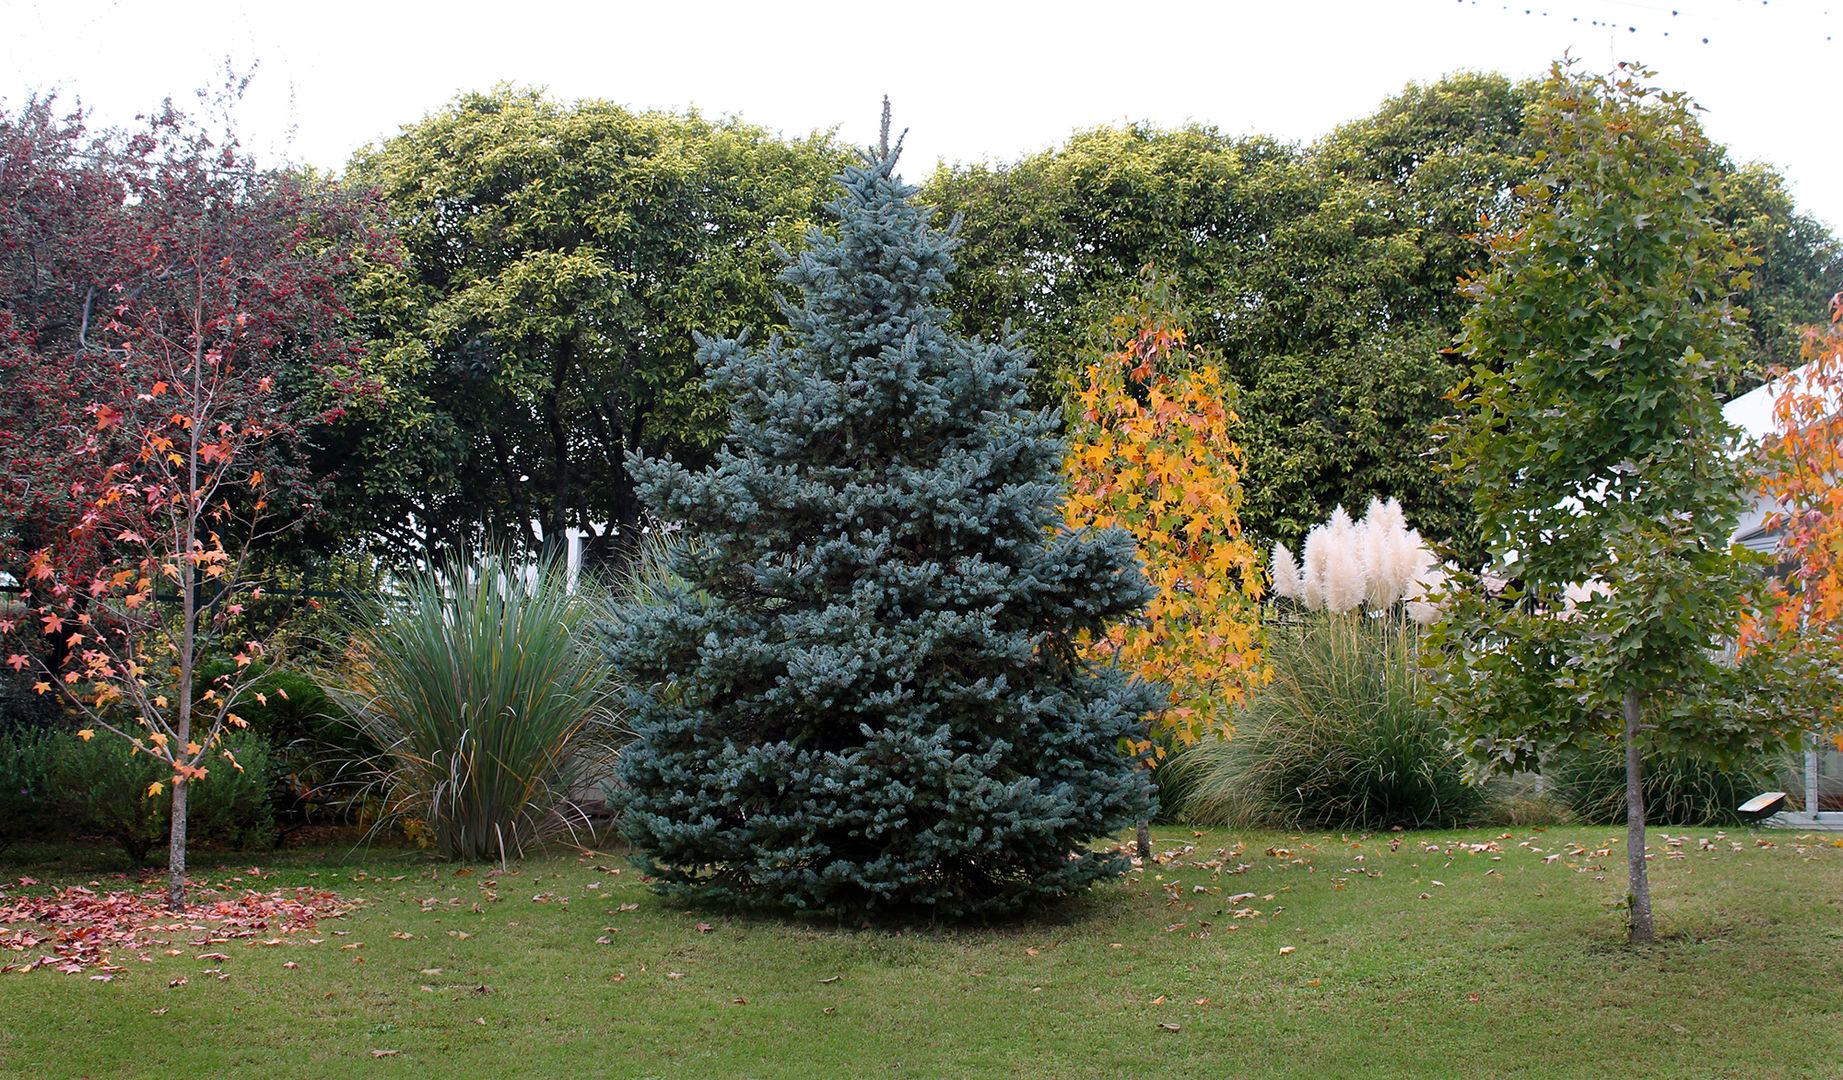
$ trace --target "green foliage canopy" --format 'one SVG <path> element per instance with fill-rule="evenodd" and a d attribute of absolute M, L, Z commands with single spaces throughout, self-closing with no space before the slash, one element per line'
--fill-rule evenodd
<path fill-rule="evenodd" d="M 1486 262 L 1475 236 L 1482 221 L 1515 212 L 1514 189 L 1532 175 L 1536 146 L 1523 117 L 1536 87 L 1494 75 L 1461 72 L 1389 98 L 1373 113 L 1306 147 L 1225 135 L 1204 125 L 1162 130 L 1144 124 L 1079 132 L 1063 145 L 1009 165 L 943 169 L 928 182 L 927 199 L 966 218 L 952 305 L 964 328 L 990 334 L 1014 317 L 1053 384 L 1150 263 L 1174 282 L 1196 327 L 1195 341 L 1223 356 L 1225 374 L 1240 386 L 1241 439 L 1248 457 L 1243 523 L 1253 534 L 1295 545 L 1338 504 L 1357 506 L 1374 497 L 1398 497 L 1427 535 L 1453 538 L 1470 558 L 1482 553 L 1464 490 L 1443 484 L 1428 453 L 1433 426 L 1451 412 L 1444 398 L 1464 375 L 1462 359 L 1445 354 L 1466 304 L 1454 283 Z M 1726 392 L 1749 387 L 1773 363 L 1796 362 L 1798 325 L 1818 320 L 1843 268 L 1843 252 L 1821 226 L 1796 214 L 1777 175 L 1759 166 L 1734 167 L 1719 147 L 1704 141 L 1697 159 L 1729 180 L 1712 194 L 1711 214 L 1762 258 L 1736 375 L 1723 383 Z"/>
<path fill-rule="evenodd" d="M 468 96 L 354 159 L 349 178 L 378 188 L 397 210 L 404 264 L 378 268 L 361 300 L 375 324 L 378 398 L 355 410 L 341 442 L 328 448 L 342 460 L 347 527 L 414 546 L 463 545 L 486 531 L 512 540 L 528 537 L 533 521 L 552 539 L 568 527 L 613 526 L 589 550 L 591 561 L 634 538 L 641 514 L 623 456 L 630 450 L 702 458 L 724 430 L 724 406 L 705 390 L 692 336 L 694 326 L 722 334 L 763 327 L 774 319 L 774 244 L 793 244 L 806 228 L 841 157 L 827 135 L 786 142 L 738 121 L 626 109 L 600 100 L 561 104 L 534 91 L 504 88 Z"/>

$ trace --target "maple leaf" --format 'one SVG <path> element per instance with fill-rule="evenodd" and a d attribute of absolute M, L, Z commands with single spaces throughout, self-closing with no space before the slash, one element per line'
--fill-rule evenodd
<path fill-rule="evenodd" d="M 93 729 L 84 728 L 77 731 L 76 734 L 79 738 L 86 742 L 94 738 L 96 733 Z"/>
<path fill-rule="evenodd" d="M 7 660 L 7 664 L 12 667 L 15 672 L 23 670 L 30 662 L 29 658 L 21 654 L 11 654 Z"/>

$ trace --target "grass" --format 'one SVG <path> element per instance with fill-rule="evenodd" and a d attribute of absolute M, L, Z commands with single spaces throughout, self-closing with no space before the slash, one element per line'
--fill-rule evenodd
<path fill-rule="evenodd" d="M 227 947 L 227 963 L 160 953 L 107 985 L 46 970 L 0 977 L 0 1075 L 37 1077 L 219 1075 L 254 1077 L 1325 1077 L 1835 1077 L 1843 1057 L 1843 852 L 1825 836 L 1694 829 L 1679 850 L 1654 831 L 1653 889 L 1664 943 L 1636 951 L 1621 945 L 1622 854 L 1612 828 L 1337 835 L 1158 831 L 1162 862 L 1040 920 L 973 929 L 806 926 L 675 907 L 655 897 L 620 859 L 564 853 L 517 862 L 504 874 L 434 863 L 413 852 L 278 853 L 253 876 L 246 861 L 199 872 L 232 888 L 323 885 L 363 904 L 318 945 Z M 69 848 L 26 862 L 13 852 L 0 875 L 120 888 Z"/>

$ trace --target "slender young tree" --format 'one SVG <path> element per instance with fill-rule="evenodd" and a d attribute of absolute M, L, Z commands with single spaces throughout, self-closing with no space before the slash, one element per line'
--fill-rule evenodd
<path fill-rule="evenodd" d="M 1537 177 L 1520 189 L 1523 209 L 1491 235 L 1491 268 L 1463 286 L 1473 302 L 1458 344 L 1474 365 L 1451 433 L 1452 479 L 1470 489 L 1486 542 L 1515 579 L 1501 596 L 1488 595 L 1477 572 L 1454 575 L 1434 643 L 1446 651 L 1437 696 L 1483 771 L 1529 768 L 1550 748 L 1622 741 L 1626 754 L 1631 942 L 1653 940 L 1639 755 L 1650 744 L 1730 757 L 1765 752 L 1781 739 L 1783 719 L 1765 701 L 1763 653 L 1739 667 L 1720 658 L 1759 591 L 1759 569 L 1729 542 L 1746 486 L 1716 391 L 1735 366 L 1741 313 L 1728 298 L 1746 283 L 1751 262 L 1712 221 L 1708 145 L 1686 96 L 1649 87 L 1650 71 L 1624 66 L 1612 77 L 1586 76 L 1557 64 L 1527 117 L 1540 142 Z M 1567 590 L 1597 581 L 1605 586 L 1570 608 Z"/>
<path fill-rule="evenodd" d="M 1071 492 L 1065 511 L 1071 527 L 1119 527 L 1131 534 L 1157 594 L 1142 614 L 1117 622 L 1091 644 L 1096 654 L 1171 689 L 1171 700 L 1156 718 L 1148 749 L 1158 756 L 1208 737 L 1223 738 L 1233 731 L 1233 708 L 1263 679 L 1259 607 L 1265 583 L 1259 554 L 1240 528 L 1243 458 L 1232 430 L 1239 420 L 1228 404 L 1230 393 L 1212 362 L 1188 345 L 1185 324 L 1169 284 L 1149 273 L 1141 296 L 1114 323 L 1119 348 L 1088 366 L 1084 383 L 1071 395 L 1072 443 L 1066 466 Z"/>
<path fill-rule="evenodd" d="M 780 277 L 801 299 L 785 306 L 792 332 L 753 349 L 739 339 L 702 341 L 714 392 L 732 401 L 730 437 L 710 468 L 693 472 L 670 460 L 631 460 L 650 511 L 690 534 L 670 563 L 679 580 L 649 604 L 624 609 L 607 644 L 611 663 L 628 686 L 636 741 L 622 756 L 614 794 L 626 833 L 664 890 L 789 911 L 907 912 L 957 918 L 1003 913 L 1071 894 L 1123 868 L 1123 860 L 1088 845 L 1148 815 L 1151 792 L 1129 749 L 1160 696 L 1118 668 L 1092 663 L 1078 643 L 1150 599 L 1126 533 L 1063 527 L 1058 417 L 1028 406 L 1030 357 L 1012 342 L 979 342 L 949 333 L 938 302 L 956 241 L 934 228 L 893 173 L 895 152 L 878 152 L 840 176 L 836 234 L 817 231 Z"/>
<path fill-rule="evenodd" d="M 92 194 L 80 203 L 54 201 L 60 181 L 12 169 L 21 198 L 45 196 L 38 214 L 0 214 L 0 286 L 21 318 L 0 320 L 0 363 L 63 387 L 40 400 L 42 423 L 30 438 L 0 438 L 0 465 L 61 483 L 55 498 L 23 505 L 21 533 L 37 541 L 19 570 L 41 648 L 17 640 L 6 662 L 16 670 L 42 664 L 41 694 L 58 690 L 86 722 L 81 738 L 113 733 L 172 768 L 146 795 L 172 798 L 168 901 L 176 910 L 184 906 L 188 792 L 214 768 L 239 768 L 222 741 L 265 647 L 232 635 L 242 603 L 259 594 L 250 556 L 313 512 L 317 485 L 302 470 L 298 441 L 305 418 L 280 384 L 308 372 L 337 394 L 357 357 L 338 292 L 357 251 L 377 240 L 360 204 L 295 176 L 259 168 L 228 138 L 215 138 L 168 105 L 131 138 L 99 140 L 88 154 L 66 154 L 71 185 Z M 44 111 L 28 111 L 21 124 L 0 116 L 0 134 L 58 131 L 75 146 L 81 124 L 53 125 Z M 236 671 L 200 687 L 200 662 L 214 653 L 235 659 Z M 31 248 L 42 275 L 21 274 L 21 248 Z M 10 618 L 0 632 L 24 633 Z M 15 399 L 6 413 L 30 408 Z"/>

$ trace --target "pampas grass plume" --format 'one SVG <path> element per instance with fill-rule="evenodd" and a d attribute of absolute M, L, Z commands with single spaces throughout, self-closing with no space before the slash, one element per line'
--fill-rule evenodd
<path fill-rule="evenodd" d="M 1325 609 L 1333 614 L 1354 611 L 1365 599 L 1366 585 L 1360 534 L 1346 511 L 1339 505 L 1328 523 L 1328 536 L 1325 544 L 1326 556 L 1321 592 Z"/>
<path fill-rule="evenodd" d="M 1271 566 L 1273 589 L 1277 595 L 1296 600 L 1303 599 L 1304 587 L 1301 572 L 1292 553 L 1284 544 L 1276 543 L 1273 548 Z"/>

